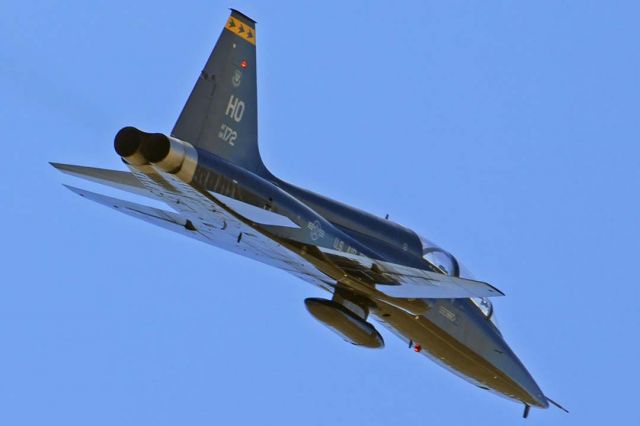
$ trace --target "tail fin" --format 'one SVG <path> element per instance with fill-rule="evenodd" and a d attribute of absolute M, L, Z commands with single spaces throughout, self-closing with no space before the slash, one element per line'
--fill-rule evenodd
<path fill-rule="evenodd" d="M 173 136 L 222 157 L 231 162 L 263 176 L 268 174 L 259 154 L 257 135 L 256 43 L 255 21 L 232 8 L 231 14 L 172 131 Z"/>

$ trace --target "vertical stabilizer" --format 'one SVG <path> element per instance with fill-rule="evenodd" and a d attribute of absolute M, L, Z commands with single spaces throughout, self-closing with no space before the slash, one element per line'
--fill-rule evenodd
<path fill-rule="evenodd" d="M 172 131 L 174 137 L 188 142 L 201 149 L 209 151 L 257 174 L 264 175 L 268 174 L 259 154 L 257 136 L 257 93 L 256 70 L 256 41 L 255 22 L 243 14 L 233 10 Z"/>

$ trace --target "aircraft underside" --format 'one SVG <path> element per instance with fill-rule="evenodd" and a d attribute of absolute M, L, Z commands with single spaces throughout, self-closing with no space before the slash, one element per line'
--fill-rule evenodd
<path fill-rule="evenodd" d="M 349 343 L 370 348 L 382 348 L 385 340 L 370 321 L 370 317 L 402 339 L 409 349 L 428 357 L 479 387 L 524 404 L 526 417 L 530 406 L 546 408 L 552 401 L 544 395 L 524 366 L 506 343 L 494 322 L 493 310 L 489 298 L 503 295 L 501 291 L 487 283 L 469 278 L 455 257 L 407 228 L 279 180 L 267 170 L 259 154 L 257 134 L 256 43 L 255 22 L 238 11 L 233 10 L 170 135 L 143 132 L 132 127 L 125 127 L 116 134 L 115 149 L 130 171 L 119 171 L 55 163 L 51 164 L 66 174 L 165 203 L 169 211 L 104 195 L 71 186 L 66 186 L 80 196 L 160 227 L 283 270 L 328 292 L 331 299 L 310 298 L 304 301 L 310 314 Z"/>
<path fill-rule="evenodd" d="M 394 298 L 372 289 L 368 294 L 352 288 L 324 272 L 318 266 L 324 259 L 314 259 L 311 251 L 304 253 L 296 252 L 300 244 L 293 241 L 276 241 L 265 228 L 230 209 L 221 199 L 230 200 L 224 195 L 198 189 L 183 181 L 175 174 L 168 173 L 151 164 L 134 166 L 129 164 L 130 172 L 125 172 L 53 163 L 54 167 L 65 173 L 138 195 L 165 202 L 173 211 L 160 209 L 92 192 L 71 186 L 66 187 L 83 197 L 128 215 L 220 248 L 283 270 L 333 294 L 338 294 L 341 305 L 350 306 L 344 300 L 355 300 L 350 307 L 365 322 L 369 315 L 403 340 L 411 350 L 421 353 L 478 386 L 531 406 L 546 406 L 546 399 L 540 394 L 533 397 L 507 374 L 465 345 L 462 335 L 457 339 L 452 331 L 462 327 L 459 322 L 470 314 L 478 314 L 476 306 L 465 299 Z M 500 338 L 495 344 L 497 351 L 512 353 Z M 496 332 L 493 324 L 479 317 L 488 330 L 487 336 Z"/>

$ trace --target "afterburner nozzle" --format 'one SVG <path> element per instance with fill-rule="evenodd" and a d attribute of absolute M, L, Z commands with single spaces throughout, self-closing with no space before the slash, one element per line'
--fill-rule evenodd
<path fill-rule="evenodd" d="M 190 144 L 175 138 L 159 133 L 147 133 L 133 127 L 125 127 L 118 132 L 115 138 L 114 145 L 116 152 L 129 164 L 136 166 L 146 165 L 150 163 L 167 173 L 175 174 L 187 183 L 193 178 L 198 160 L 197 150 Z"/>
<path fill-rule="evenodd" d="M 129 126 L 121 129 L 116 135 L 114 141 L 114 147 L 116 151 L 126 163 L 133 165 L 144 165 L 149 163 L 148 160 L 141 151 L 141 148 L 144 141 L 156 141 L 162 138 L 167 138 L 163 135 L 158 133 L 146 133 L 134 127 Z"/>

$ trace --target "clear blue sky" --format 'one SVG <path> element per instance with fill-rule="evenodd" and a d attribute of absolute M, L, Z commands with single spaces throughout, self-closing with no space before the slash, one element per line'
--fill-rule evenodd
<path fill-rule="evenodd" d="M 161 230 L 86 201 L 64 189 L 60 183 L 80 183 L 49 168 L 48 160 L 123 169 L 112 147 L 113 136 L 120 127 L 132 125 L 151 131 L 169 131 L 233 6 L 257 20 L 261 150 L 270 169 L 283 178 L 412 227 L 454 252 L 480 277 L 508 294 L 495 303 L 504 334 L 546 393 L 569 407 L 573 413 L 534 410 L 527 424 L 640 424 L 638 408 L 640 283 L 636 273 L 639 252 L 640 110 L 638 2 L 554 1 L 523 2 L 431 1 L 373 2 L 182 1 L 169 6 L 153 1 L 5 1 L 0 8 L 0 122 L 2 130 L 2 280 L 0 286 L 0 425 L 186 425 L 265 424 L 269 425 L 518 424 L 522 407 L 476 388 L 412 352 L 383 329 L 387 348 L 371 352 L 344 343 L 306 314 L 302 299 L 322 293 L 284 273 Z"/>

